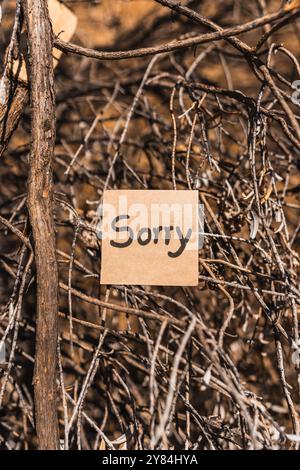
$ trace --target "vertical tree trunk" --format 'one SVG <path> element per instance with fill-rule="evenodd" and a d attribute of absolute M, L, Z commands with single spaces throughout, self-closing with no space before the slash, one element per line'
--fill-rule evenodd
<path fill-rule="evenodd" d="M 28 206 L 34 241 L 37 283 L 37 315 L 36 348 L 34 381 L 35 395 L 36 425 L 39 449 L 59 449 L 59 436 L 57 410 L 57 387 L 56 383 L 57 369 L 58 309 L 58 277 L 55 247 L 55 240 L 53 216 L 53 196 L 52 163 L 55 140 L 55 102 L 53 84 L 52 31 L 48 9 L 47 0 L 22 0 L 27 25 L 29 49 L 31 113 L 32 119 L 31 127 L 32 139 L 30 157 L 30 165 L 28 187 Z"/>

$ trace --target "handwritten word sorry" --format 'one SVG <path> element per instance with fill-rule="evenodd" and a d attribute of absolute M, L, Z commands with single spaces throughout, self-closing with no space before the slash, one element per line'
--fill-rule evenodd
<path fill-rule="evenodd" d="M 177 258 L 183 253 L 192 235 L 192 228 L 188 229 L 186 234 L 184 234 L 179 226 L 175 227 L 171 225 L 169 226 L 145 227 L 141 228 L 136 235 L 131 227 L 127 225 L 121 227 L 116 224 L 123 220 L 127 220 L 131 217 L 127 214 L 119 215 L 112 220 L 111 226 L 114 231 L 118 233 L 123 232 L 128 232 L 128 238 L 123 242 L 117 242 L 113 240 L 110 241 L 111 246 L 118 248 L 126 248 L 130 246 L 136 238 L 138 245 L 145 246 L 153 241 L 155 245 L 159 243 L 160 238 L 162 239 L 166 246 L 168 246 L 172 237 L 172 232 L 175 239 L 175 231 L 177 235 L 176 240 L 178 240 L 179 244 L 178 248 L 174 251 L 168 251 L 168 256 L 172 258 Z"/>

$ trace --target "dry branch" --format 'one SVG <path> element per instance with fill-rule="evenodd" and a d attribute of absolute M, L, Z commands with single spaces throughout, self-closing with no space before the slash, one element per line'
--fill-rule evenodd
<path fill-rule="evenodd" d="M 39 445 L 39 449 L 59 449 L 59 438 L 57 408 L 57 352 L 58 330 L 58 280 L 53 212 L 53 187 L 52 164 L 55 139 L 55 104 L 53 74 L 52 47 L 52 31 L 49 18 L 47 0 L 24 0 L 23 5 L 27 25 L 28 37 L 30 72 L 31 125 L 31 144 L 28 185 L 28 197 L 27 201 L 34 243 L 37 291 L 37 301 L 36 344 L 34 384 L 35 390 L 36 426 Z"/>
<path fill-rule="evenodd" d="M 12 90 L 11 97 L 10 95 L 4 105 L 0 104 L 0 157 L 1 157 L 7 146 L 11 137 L 17 126 L 21 117 L 25 107 L 28 101 L 28 91 L 26 86 L 18 84 L 15 89 Z"/>

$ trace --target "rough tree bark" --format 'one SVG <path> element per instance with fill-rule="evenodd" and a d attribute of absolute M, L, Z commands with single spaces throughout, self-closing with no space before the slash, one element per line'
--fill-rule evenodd
<path fill-rule="evenodd" d="M 28 91 L 26 85 L 17 84 L 16 87 L 8 101 L 3 104 L 0 103 L 0 157 L 1 157 L 7 146 L 10 139 L 18 124 L 28 100 Z"/>
<path fill-rule="evenodd" d="M 28 206 L 34 242 L 37 285 L 37 322 L 35 368 L 34 376 L 36 427 L 38 439 L 38 445 L 40 449 L 59 449 L 59 438 L 57 408 L 57 350 L 58 328 L 58 276 L 55 249 L 55 237 L 53 215 L 53 195 L 52 166 L 53 152 L 55 140 L 55 105 L 52 56 L 52 31 L 48 9 L 47 0 L 22 0 L 27 26 L 30 72 L 31 126 L 32 137 L 28 186 Z"/>

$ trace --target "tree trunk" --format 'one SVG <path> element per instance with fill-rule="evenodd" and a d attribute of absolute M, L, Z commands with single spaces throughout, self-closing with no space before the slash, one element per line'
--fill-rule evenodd
<path fill-rule="evenodd" d="M 31 114 L 32 120 L 31 127 L 32 139 L 30 157 L 30 165 L 28 187 L 28 206 L 34 242 L 37 284 L 37 322 L 35 368 L 34 377 L 36 427 L 38 439 L 38 445 L 40 449 L 59 449 L 59 433 L 57 411 L 57 350 L 58 328 L 58 278 L 53 213 L 53 196 L 52 163 L 55 139 L 55 105 L 52 56 L 52 32 L 48 9 L 47 0 L 22 0 L 27 26 L 29 53 Z"/>

